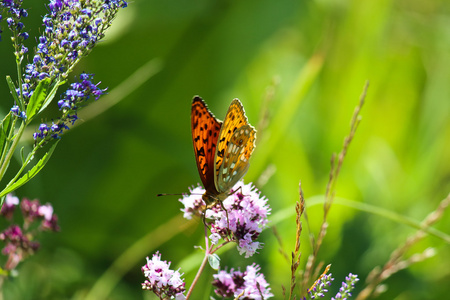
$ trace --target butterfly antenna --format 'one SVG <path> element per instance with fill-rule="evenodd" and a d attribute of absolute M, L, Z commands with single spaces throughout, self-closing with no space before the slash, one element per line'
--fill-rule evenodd
<path fill-rule="evenodd" d="M 180 196 L 180 195 L 182 196 L 190 194 L 188 193 L 161 193 L 156 195 L 158 196 L 156 197 L 164 196 L 175 195 Z M 189 195 L 201 195 L 203 194 L 196 193 L 192 193 Z"/>

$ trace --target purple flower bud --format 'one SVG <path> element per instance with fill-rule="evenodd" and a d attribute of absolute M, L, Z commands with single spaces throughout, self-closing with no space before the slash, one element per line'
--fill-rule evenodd
<path fill-rule="evenodd" d="M 21 9 L 20 13 L 21 17 L 28 17 L 28 13 L 27 10 L 23 9 Z"/>
<path fill-rule="evenodd" d="M 60 44 L 63 48 L 64 47 L 69 44 L 69 41 L 67 39 L 63 39 Z"/>
<path fill-rule="evenodd" d="M 39 79 L 42 80 L 50 76 L 49 75 L 49 74 L 45 72 L 43 72 L 39 74 Z"/>
<path fill-rule="evenodd" d="M 43 24 L 47 27 L 52 27 L 52 18 L 45 16 L 44 16 L 43 20 Z"/>
<path fill-rule="evenodd" d="M 78 40 L 74 40 L 76 41 L 72 41 L 71 44 L 71 48 L 74 49 L 78 46 L 79 42 Z"/>
<path fill-rule="evenodd" d="M 80 47 L 82 48 L 86 48 L 89 44 L 90 43 L 86 40 L 84 40 L 80 43 Z"/>
<path fill-rule="evenodd" d="M 48 128 L 47 124 L 43 123 L 39 126 L 39 131 L 40 129 L 41 133 L 45 134 L 46 132 L 47 134 Z"/>
<path fill-rule="evenodd" d="M 92 11 L 90 9 L 86 8 L 87 9 L 82 9 L 81 12 L 82 13 L 88 16 L 89 17 L 91 17 L 92 13 Z"/>
<path fill-rule="evenodd" d="M 72 125 L 74 125 L 75 121 L 78 120 L 78 116 L 76 115 L 68 115 L 68 118 Z"/>
<path fill-rule="evenodd" d="M 41 57 L 39 55 L 35 55 L 33 58 L 33 63 L 36 64 L 40 62 L 41 62 Z"/>
<path fill-rule="evenodd" d="M 52 124 L 51 129 L 53 132 L 57 132 L 61 130 L 60 126 L 57 124 Z"/>
<path fill-rule="evenodd" d="M 69 40 L 71 41 L 77 36 L 77 32 L 74 30 L 70 31 L 70 32 L 68 36 Z"/>
<path fill-rule="evenodd" d="M 89 80 L 89 78 L 91 74 L 85 73 L 81 73 L 79 77 L 81 81 L 82 80 Z"/>
<path fill-rule="evenodd" d="M 15 115 L 18 115 L 20 110 L 19 111 L 19 106 L 15 105 L 11 108 L 11 112 Z M 20 93 L 20 90 L 19 91 Z"/>
<path fill-rule="evenodd" d="M 62 5 L 63 5 L 61 0 L 51 0 L 48 6 L 51 11 L 54 12 L 58 11 L 62 9 Z"/>
<path fill-rule="evenodd" d="M 25 40 L 28 39 L 29 35 L 27 32 L 23 32 L 19 35 Z"/>

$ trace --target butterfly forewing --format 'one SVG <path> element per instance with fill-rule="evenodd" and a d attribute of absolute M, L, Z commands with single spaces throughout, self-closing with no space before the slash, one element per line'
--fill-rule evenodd
<path fill-rule="evenodd" d="M 191 111 L 191 129 L 194 149 L 198 170 L 205 190 L 212 192 L 216 190 L 215 185 L 215 158 L 216 148 L 222 122 L 216 119 L 214 115 L 209 110 L 203 99 L 197 96 L 193 99 Z"/>
<path fill-rule="evenodd" d="M 248 132 L 249 136 L 251 131 L 255 137 L 255 130 L 248 122 L 244 109 L 241 103 L 238 99 L 234 99 L 231 103 L 221 128 L 215 157 L 215 170 L 216 168 L 215 184 L 216 190 L 220 193 L 226 193 L 231 189 L 238 180 L 242 178 L 248 168 L 248 162 L 247 165 L 239 160 L 237 156 L 232 155 L 227 157 L 228 165 L 223 167 L 224 158 L 230 153 L 230 148 L 243 148 L 247 147 L 250 137 L 241 143 L 237 142 L 242 138 L 238 138 L 234 135 L 236 131 L 244 126 L 249 126 L 247 130 L 241 134 L 237 134 L 238 137 L 245 137 L 245 132 Z M 232 169 L 240 172 L 235 172 L 236 176 L 233 175 L 233 171 L 229 172 Z M 233 139 L 237 144 L 231 145 L 230 143 Z M 253 152 L 254 144 L 254 137 L 253 140 L 251 149 Z"/>
<path fill-rule="evenodd" d="M 223 122 L 222 127 L 220 131 L 216 153 L 215 161 L 216 173 L 216 178 L 218 178 L 220 166 L 221 166 L 224 155 L 229 142 L 236 129 L 244 125 L 249 124 L 243 107 L 241 103 L 238 99 L 234 99 L 231 103 L 225 118 Z"/>
<path fill-rule="evenodd" d="M 216 187 L 219 192 L 228 192 L 245 174 L 249 167 L 249 160 L 255 146 L 256 130 L 251 125 L 247 124 L 236 129 L 231 137 L 224 153 L 223 160 L 221 165 L 216 183 Z"/>

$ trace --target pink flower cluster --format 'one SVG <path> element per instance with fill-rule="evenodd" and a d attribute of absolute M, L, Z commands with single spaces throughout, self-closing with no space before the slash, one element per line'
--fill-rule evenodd
<path fill-rule="evenodd" d="M 213 286 L 216 288 L 215 293 L 219 296 L 224 298 L 237 297 L 243 292 L 243 294 L 238 298 L 243 300 L 252 299 L 258 300 L 271 298 L 273 295 L 270 291 L 269 285 L 266 281 L 263 274 L 259 273 L 260 267 L 255 264 L 246 267 L 245 272 L 231 270 L 228 272 L 223 270 L 218 272 L 214 277 Z"/>
<path fill-rule="evenodd" d="M 49 204 L 41 205 L 38 200 L 33 200 L 23 199 L 20 203 L 20 207 L 23 217 L 24 223 L 23 228 L 17 225 L 13 224 L 0 233 L 0 241 L 4 241 L 5 245 L 2 250 L 2 254 L 8 256 L 7 262 L 3 268 L 6 270 L 14 270 L 18 264 L 28 256 L 33 254 L 39 249 L 39 243 L 33 239 L 37 231 L 59 231 L 59 227 L 57 223 L 57 216 L 53 212 L 53 207 Z M 13 214 L 15 209 L 19 204 L 19 199 L 9 193 L 6 197 L 2 207 L 0 213 L 4 218 L 10 221 L 13 219 Z M 37 222 L 41 222 L 37 230 L 29 230 Z"/>
<path fill-rule="evenodd" d="M 232 240 L 237 242 L 239 252 L 247 258 L 256 253 L 261 247 L 261 243 L 256 241 L 262 231 L 267 225 L 270 208 L 267 203 L 267 200 L 251 183 L 246 185 L 240 180 L 232 190 L 229 197 L 224 200 L 221 205 L 219 203 L 206 211 L 206 218 L 210 220 L 211 230 L 210 238 L 213 244 L 217 244 L 221 238 L 224 239 L 231 237 Z M 200 215 L 205 206 L 201 196 L 204 192 L 204 189 L 197 187 L 191 190 L 191 195 L 185 196 L 180 200 L 186 208 L 182 209 L 185 218 L 190 219 L 194 215 Z"/>
<path fill-rule="evenodd" d="M 141 269 L 147 279 L 142 284 L 142 288 L 146 290 L 151 290 L 162 299 L 168 297 L 167 298 L 180 300 L 185 298 L 184 294 L 185 290 L 185 284 L 179 271 L 170 270 L 170 262 L 161 261 L 161 254 L 157 252 L 152 256 L 152 260 L 147 257 L 147 262 Z"/>

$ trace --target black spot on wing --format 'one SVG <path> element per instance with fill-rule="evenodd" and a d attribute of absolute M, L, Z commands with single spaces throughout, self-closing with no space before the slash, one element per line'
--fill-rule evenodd
<path fill-rule="evenodd" d="M 205 154 L 204 147 L 199 148 L 201 149 L 197 149 L 197 156 L 205 156 Z"/>

